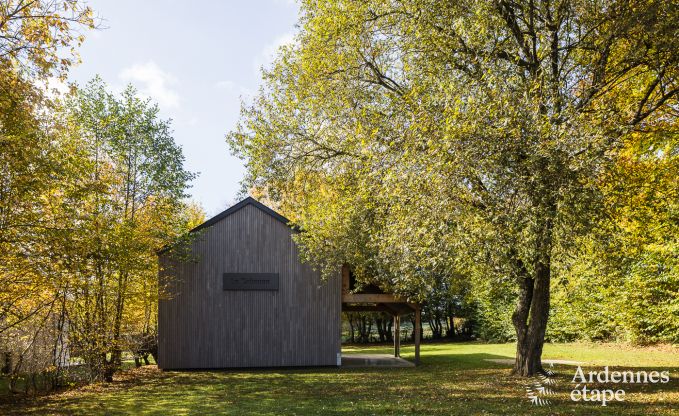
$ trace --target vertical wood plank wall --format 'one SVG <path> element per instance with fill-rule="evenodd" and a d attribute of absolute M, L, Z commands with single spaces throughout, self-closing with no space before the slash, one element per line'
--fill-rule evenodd
<path fill-rule="evenodd" d="M 336 365 L 340 347 L 341 278 L 339 274 L 326 282 L 308 265 L 300 262 L 298 249 L 291 237 L 295 231 L 253 205 L 247 205 L 203 231 L 192 245 L 193 261 L 176 261 L 168 252 L 160 255 L 160 283 L 169 282 L 171 297 L 159 300 L 158 335 L 159 339 L 158 364 L 161 369 L 175 369 Z M 222 274 L 227 273 L 279 273 L 279 291 L 223 291 Z"/>

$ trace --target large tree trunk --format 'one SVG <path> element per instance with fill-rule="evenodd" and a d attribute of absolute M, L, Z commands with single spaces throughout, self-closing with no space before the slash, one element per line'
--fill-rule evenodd
<path fill-rule="evenodd" d="M 524 278 L 521 286 L 519 300 L 513 316 L 513 321 L 517 336 L 517 346 L 514 373 L 523 376 L 530 376 L 544 372 L 542 367 L 541 358 L 549 313 L 549 298 L 550 272 L 548 267 L 541 267 L 536 272 L 536 279 Z"/>
<path fill-rule="evenodd" d="M 511 318 L 516 331 L 517 339 L 517 349 L 513 372 L 518 375 L 525 376 L 532 376 L 539 373 L 544 373 L 541 358 L 549 314 L 550 302 L 550 295 L 552 231 L 551 220 L 547 219 L 544 223 L 541 235 L 537 243 L 537 258 L 534 269 L 534 277 L 530 276 L 523 263 L 520 259 L 515 259 L 519 280 L 520 290 L 516 308 Z"/>

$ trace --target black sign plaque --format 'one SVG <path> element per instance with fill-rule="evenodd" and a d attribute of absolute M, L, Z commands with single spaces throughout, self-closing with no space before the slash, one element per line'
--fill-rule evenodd
<path fill-rule="evenodd" d="M 277 291 L 278 287 L 279 277 L 278 273 L 223 273 L 223 290 L 226 291 L 252 290 L 267 291 Z"/>

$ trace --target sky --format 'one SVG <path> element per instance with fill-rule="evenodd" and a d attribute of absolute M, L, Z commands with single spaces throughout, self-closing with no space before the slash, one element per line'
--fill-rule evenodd
<path fill-rule="evenodd" d="M 159 105 L 162 118 L 172 118 L 175 141 L 182 146 L 188 170 L 200 173 L 189 191 L 192 200 L 199 202 L 211 217 L 236 202 L 244 172 L 243 162 L 230 154 L 224 135 L 235 127 L 239 116 L 241 101 L 253 96 L 261 82 L 260 67 L 270 64 L 279 45 L 290 42 L 295 33 L 298 8 L 293 0 L 166 1 L 154 0 L 91 0 L 87 2 L 101 19 L 101 30 L 85 32 L 86 39 L 79 51 L 82 63 L 70 71 L 69 81 L 82 85 L 99 73 L 115 92 L 131 82 L 144 97 L 149 97 Z"/>

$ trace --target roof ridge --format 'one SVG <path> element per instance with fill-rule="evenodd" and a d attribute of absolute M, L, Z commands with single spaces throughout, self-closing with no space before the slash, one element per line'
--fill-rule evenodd
<path fill-rule="evenodd" d="M 216 215 L 190 230 L 188 234 L 210 227 L 215 224 L 246 206 L 251 205 L 257 208 L 261 211 L 289 227 L 295 229 L 295 227 L 291 225 L 291 221 L 282 215 L 250 196 L 249 196 Z M 174 243 L 166 246 L 157 251 L 158 256 L 159 255 L 171 249 L 175 245 Z"/>
<path fill-rule="evenodd" d="M 204 222 L 188 232 L 191 233 L 211 226 L 248 205 L 252 205 L 277 220 L 289 226 L 290 220 L 257 200 L 251 196 L 249 196 L 244 199 Z"/>

